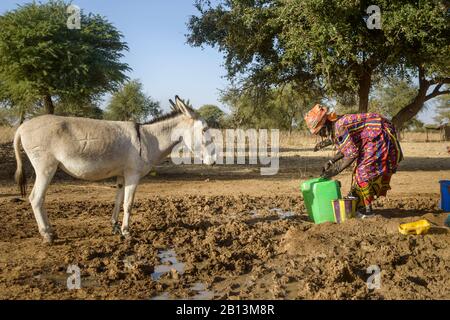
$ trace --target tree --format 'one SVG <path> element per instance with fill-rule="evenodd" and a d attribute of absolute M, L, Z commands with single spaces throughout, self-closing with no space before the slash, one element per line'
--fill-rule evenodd
<path fill-rule="evenodd" d="M 0 79 L 7 91 L 14 95 L 32 95 L 35 104 L 40 99 L 46 113 L 54 114 L 54 100 L 63 99 L 81 100 L 85 101 L 109 91 L 116 90 L 126 78 L 125 72 L 129 70 L 128 65 L 119 61 L 123 56 L 123 51 L 128 49 L 127 45 L 123 42 L 121 33 L 109 22 L 103 17 L 99 15 L 81 13 L 81 29 L 69 29 L 67 23 L 69 16 L 67 12 L 68 3 L 61 0 L 52 0 L 45 3 L 38 3 L 34 2 L 21 6 L 0 16 Z"/>
<path fill-rule="evenodd" d="M 220 108 L 214 105 L 204 105 L 197 110 L 197 112 L 202 119 L 206 121 L 209 127 L 216 128 L 221 127 L 221 124 L 223 117 L 225 114 Z"/>
<path fill-rule="evenodd" d="M 3 81 L 0 81 L 0 109 L 4 118 L 7 117 L 10 124 L 18 122 L 20 124 L 24 122 L 27 114 L 35 115 L 41 107 L 41 102 L 35 99 L 35 93 L 26 81 L 21 81 L 11 88 L 8 88 Z"/>
<path fill-rule="evenodd" d="M 433 119 L 439 124 L 441 124 L 450 123 L 450 94 L 439 97 L 437 100 L 437 104 L 436 108 L 437 114 L 435 118 Z"/>
<path fill-rule="evenodd" d="M 132 80 L 121 87 L 119 91 L 113 94 L 107 107 L 105 117 L 110 120 L 127 121 L 143 122 L 147 120 L 149 116 L 157 116 L 161 114 L 159 102 L 154 101 L 144 93 L 142 83 L 138 80 Z"/>
<path fill-rule="evenodd" d="M 358 1 L 338 0 L 334 1 L 312 0 L 295 1 L 283 0 L 223 0 L 213 7 L 210 1 L 198 0 L 196 5 L 201 15 L 191 17 L 188 25 L 189 29 L 188 42 L 193 46 L 209 45 L 224 53 L 229 79 L 243 81 L 243 86 L 256 85 L 270 87 L 292 82 L 301 83 L 305 86 L 318 86 L 333 100 L 347 99 L 357 93 L 359 112 L 368 112 L 370 93 L 373 85 L 386 76 L 400 76 L 419 77 L 420 83 L 415 99 L 396 114 L 392 120 L 400 127 L 419 112 L 426 100 L 445 93 L 445 85 L 450 81 L 448 59 L 450 54 L 449 37 L 450 31 L 446 1 L 442 0 L 423 1 L 409 0 L 376 0 L 382 11 L 382 29 L 370 30 L 367 26 L 368 15 L 366 11 L 373 1 Z M 436 89 L 430 94 L 426 93 L 434 84 Z"/>
<path fill-rule="evenodd" d="M 238 127 L 263 128 L 276 128 L 291 131 L 295 128 L 303 127 L 303 116 L 314 104 L 319 102 L 323 99 L 317 92 L 305 91 L 291 84 L 278 88 L 273 88 L 269 90 L 259 90 L 253 87 L 242 91 L 236 88 L 232 88 L 226 91 L 222 96 L 222 101 L 229 106 L 232 111 L 231 115 L 233 124 Z"/>
<path fill-rule="evenodd" d="M 103 119 L 103 110 L 99 106 L 99 102 L 93 101 L 84 101 L 86 102 L 80 101 L 75 102 L 73 101 L 67 101 L 61 100 L 63 101 L 58 101 L 55 105 L 55 114 L 63 116 L 67 116 L 84 117 L 96 119 Z"/>
<path fill-rule="evenodd" d="M 368 111 L 381 114 L 389 119 L 391 119 L 407 105 L 411 103 L 416 96 L 418 88 L 410 79 L 395 77 L 388 77 L 380 81 L 375 85 L 370 98 Z M 406 122 L 403 126 L 404 129 L 413 130 L 418 130 L 422 129 L 424 124 L 416 116 Z M 346 104 L 338 103 L 337 107 L 338 113 L 358 113 L 358 108 L 351 104 Z"/>
<path fill-rule="evenodd" d="M 417 94 L 418 87 L 407 79 L 403 79 L 396 77 L 391 77 L 384 80 L 376 86 L 375 85 L 374 93 L 370 101 L 369 111 L 382 114 L 388 118 L 391 119 L 401 111 L 405 106 L 410 105 L 415 98 Z M 402 126 L 403 129 L 414 130 L 421 130 L 425 124 L 419 120 L 417 115 L 405 122 Z M 426 104 L 422 109 L 427 108 Z"/>

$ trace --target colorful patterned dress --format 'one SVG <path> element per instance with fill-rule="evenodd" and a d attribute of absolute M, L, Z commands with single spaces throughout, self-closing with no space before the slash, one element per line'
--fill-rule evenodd
<path fill-rule="evenodd" d="M 395 129 L 391 122 L 380 115 L 375 113 L 366 113 L 364 114 L 351 114 L 340 117 L 335 123 L 335 142 L 340 152 L 347 158 L 356 158 L 355 179 L 355 184 L 353 188 L 359 198 L 358 207 L 366 206 L 372 203 L 375 198 L 382 196 L 386 196 L 387 191 L 390 190 L 390 182 L 392 174 L 396 172 L 399 162 L 404 158 L 397 137 Z"/>

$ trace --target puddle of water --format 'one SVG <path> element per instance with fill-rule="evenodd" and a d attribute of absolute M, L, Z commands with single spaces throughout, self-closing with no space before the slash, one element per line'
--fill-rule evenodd
<path fill-rule="evenodd" d="M 164 292 L 164 293 L 158 296 L 152 297 L 151 300 L 171 300 L 170 297 L 169 293 L 168 292 Z"/>
<path fill-rule="evenodd" d="M 202 283 L 196 283 L 189 289 L 197 294 L 187 299 L 190 300 L 213 300 L 215 295 L 214 292 L 206 289 L 206 285 Z M 161 294 L 150 299 L 153 300 L 177 300 L 178 298 L 172 298 L 168 292 L 165 292 Z M 184 300 L 180 298 L 178 299 L 180 300 Z"/>
<path fill-rule="evenodd" d="M 192 286 L 191 290 L 197 292 L 197 294 L 193 297 L 191 298 L 194 300 L 212 300 L 214 297 L 214 292 L 206 289 L 206 285 L 202 283 L 196 283 Z"/>
<path fill-rule="evenodd" d="M 184 273 L 185 264 L 177 260 L 176 253 L 173 249 L 159 251 L 158 256 L 162 264 L 155 266 L 154 271 L 151 276 L 154 281 L 158 281 L 164 274 L 169 273 L 174 269 L 181 275 Z M 196 293 L 191 299 L 194 300 L 212 300 L 214 297 L 214 292 L 207 289 L 206 285 L 202 283 L 198 282 L 193 285 L 190 290 Z M 161 294 L 150 299 L 153 300 L 174 300 L 167 291 Z"/>
<path fill-rule="evenodd" d="M 181 275 L 184 273 L 184 269 L 185 265 L 177 260 L 175 250 L 171 249 L 169 250 L 160 251 L 158 255 L 160 259 L 162 264 L 155 266 L 154 271 L 151 276 L 154 281 L 158 281 L 165 273 L 170 273 L 173 268 Z"/>
<path fill-rule="evenodd" d="M 269 210 L 272 212 L 276 212 L 280 219 L 286 219 L 292 217 L 296 215 L 296 213 L 289 211 L 282 211 L 284 210 L 277 208 L 276 208 Z"/>
<path fill-rule="evenodd" d="M 290 218 L 296 216 L 296 214 L 295 212 L 287 211 L 283 211 L 282 209 L 278 208 L 274 208 L 269 210 L 270 212 L 275 213 L 277 214 L 280 220 L 282 220 Z M 249 212 L 252 218 L 257 218 L 262 216 L 255 210 L 253 210 Z"/>
<path fill-rule="evenodd" d="M 251 211 L 250 212 L 251 215 L 254 219 L 254 217 L 258 217 L 259 215 L 257 211 L 258 210 L 253 210 Z"/>

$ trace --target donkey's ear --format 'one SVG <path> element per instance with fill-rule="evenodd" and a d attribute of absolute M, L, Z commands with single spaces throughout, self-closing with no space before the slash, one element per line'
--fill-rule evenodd
<path fill-rule="evenodd" d="M 184 114 L 188 116 L 192 116 L 191 112 L 189 110 L 186 106 L 182 99 L 177 95 L 175 97 L 176 105 L 178 106 L 179 110 L 181 110 Z"/>
<path fill-rule="evenodd" d="M 170 101 L 172 111 L 178 111 L 179 109 L 175 103 L 174 103 L 172 99 L 169 99 L 169 103 Z"/>

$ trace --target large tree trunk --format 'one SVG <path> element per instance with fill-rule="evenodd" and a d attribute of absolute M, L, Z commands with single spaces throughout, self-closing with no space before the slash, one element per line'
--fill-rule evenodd
<path fill-rule="evenodd" d="M 51 95 L 48 94 L 43 97 L 43 101 L 46 115 L 47 114 L 54 114 L 54 105 L 52 100 Z"/>
<path fill-rule="evenodd" d="M 362 113 L 366 113 L 368 112 L 369 100 L 369 95 L 372 82 L 371 79 L 372 75 L 372 71 L 364 68 L 364 65 L 362 68 L 360 77 L 359 82 L 359 89 L 358 93 L 359 97 L 359 112 Z"/>
<path fill-rule="evenodd" d="M 413 101 L 408 105 L 403 108 L 393 117 L 392 122 L 396 128 L 400 131 L 406 123 L 415 117 L 421 110 L 425 102 L 438 96 L 441 95 L 450 93 L 450 90 L 439 90 L 445 85 L 450 83 L 450 78 L 444 78 L 431 80 L 427 80 L 425 74 L 425 70 L 423 66 L 418 66 L 419 74 L 419 90 L 417 95 Z M 431 93 L 427 94 L 429 89 L 432 85 L 436 85 L 434 89 Z"/>
<path fill-rule="evenodd" d="M 411 103 L 403 108 L 393 117 L 392 122 L 399 132 L 400 132 L 405 124 L 416 116 L 422 108 L 424 104 L 427 99 L 427 92 L 430 86 L 430 82 L 426 80 L 424 67 L 420 66 L 418 67 L 419 73 L 419 90 L 417 95 Z"/>
<path fill-rule="evenodd" d="M 408 105 L 403 108 L 393 117 L 392 122 L 397 129 L 401 130 L 406 123 L 412 119 L 419 113 L 423 106 L 426 100 L 426 94 L 429 86 L 423 87 L 421 86 L 417 95 L 413 101 Z"/>

